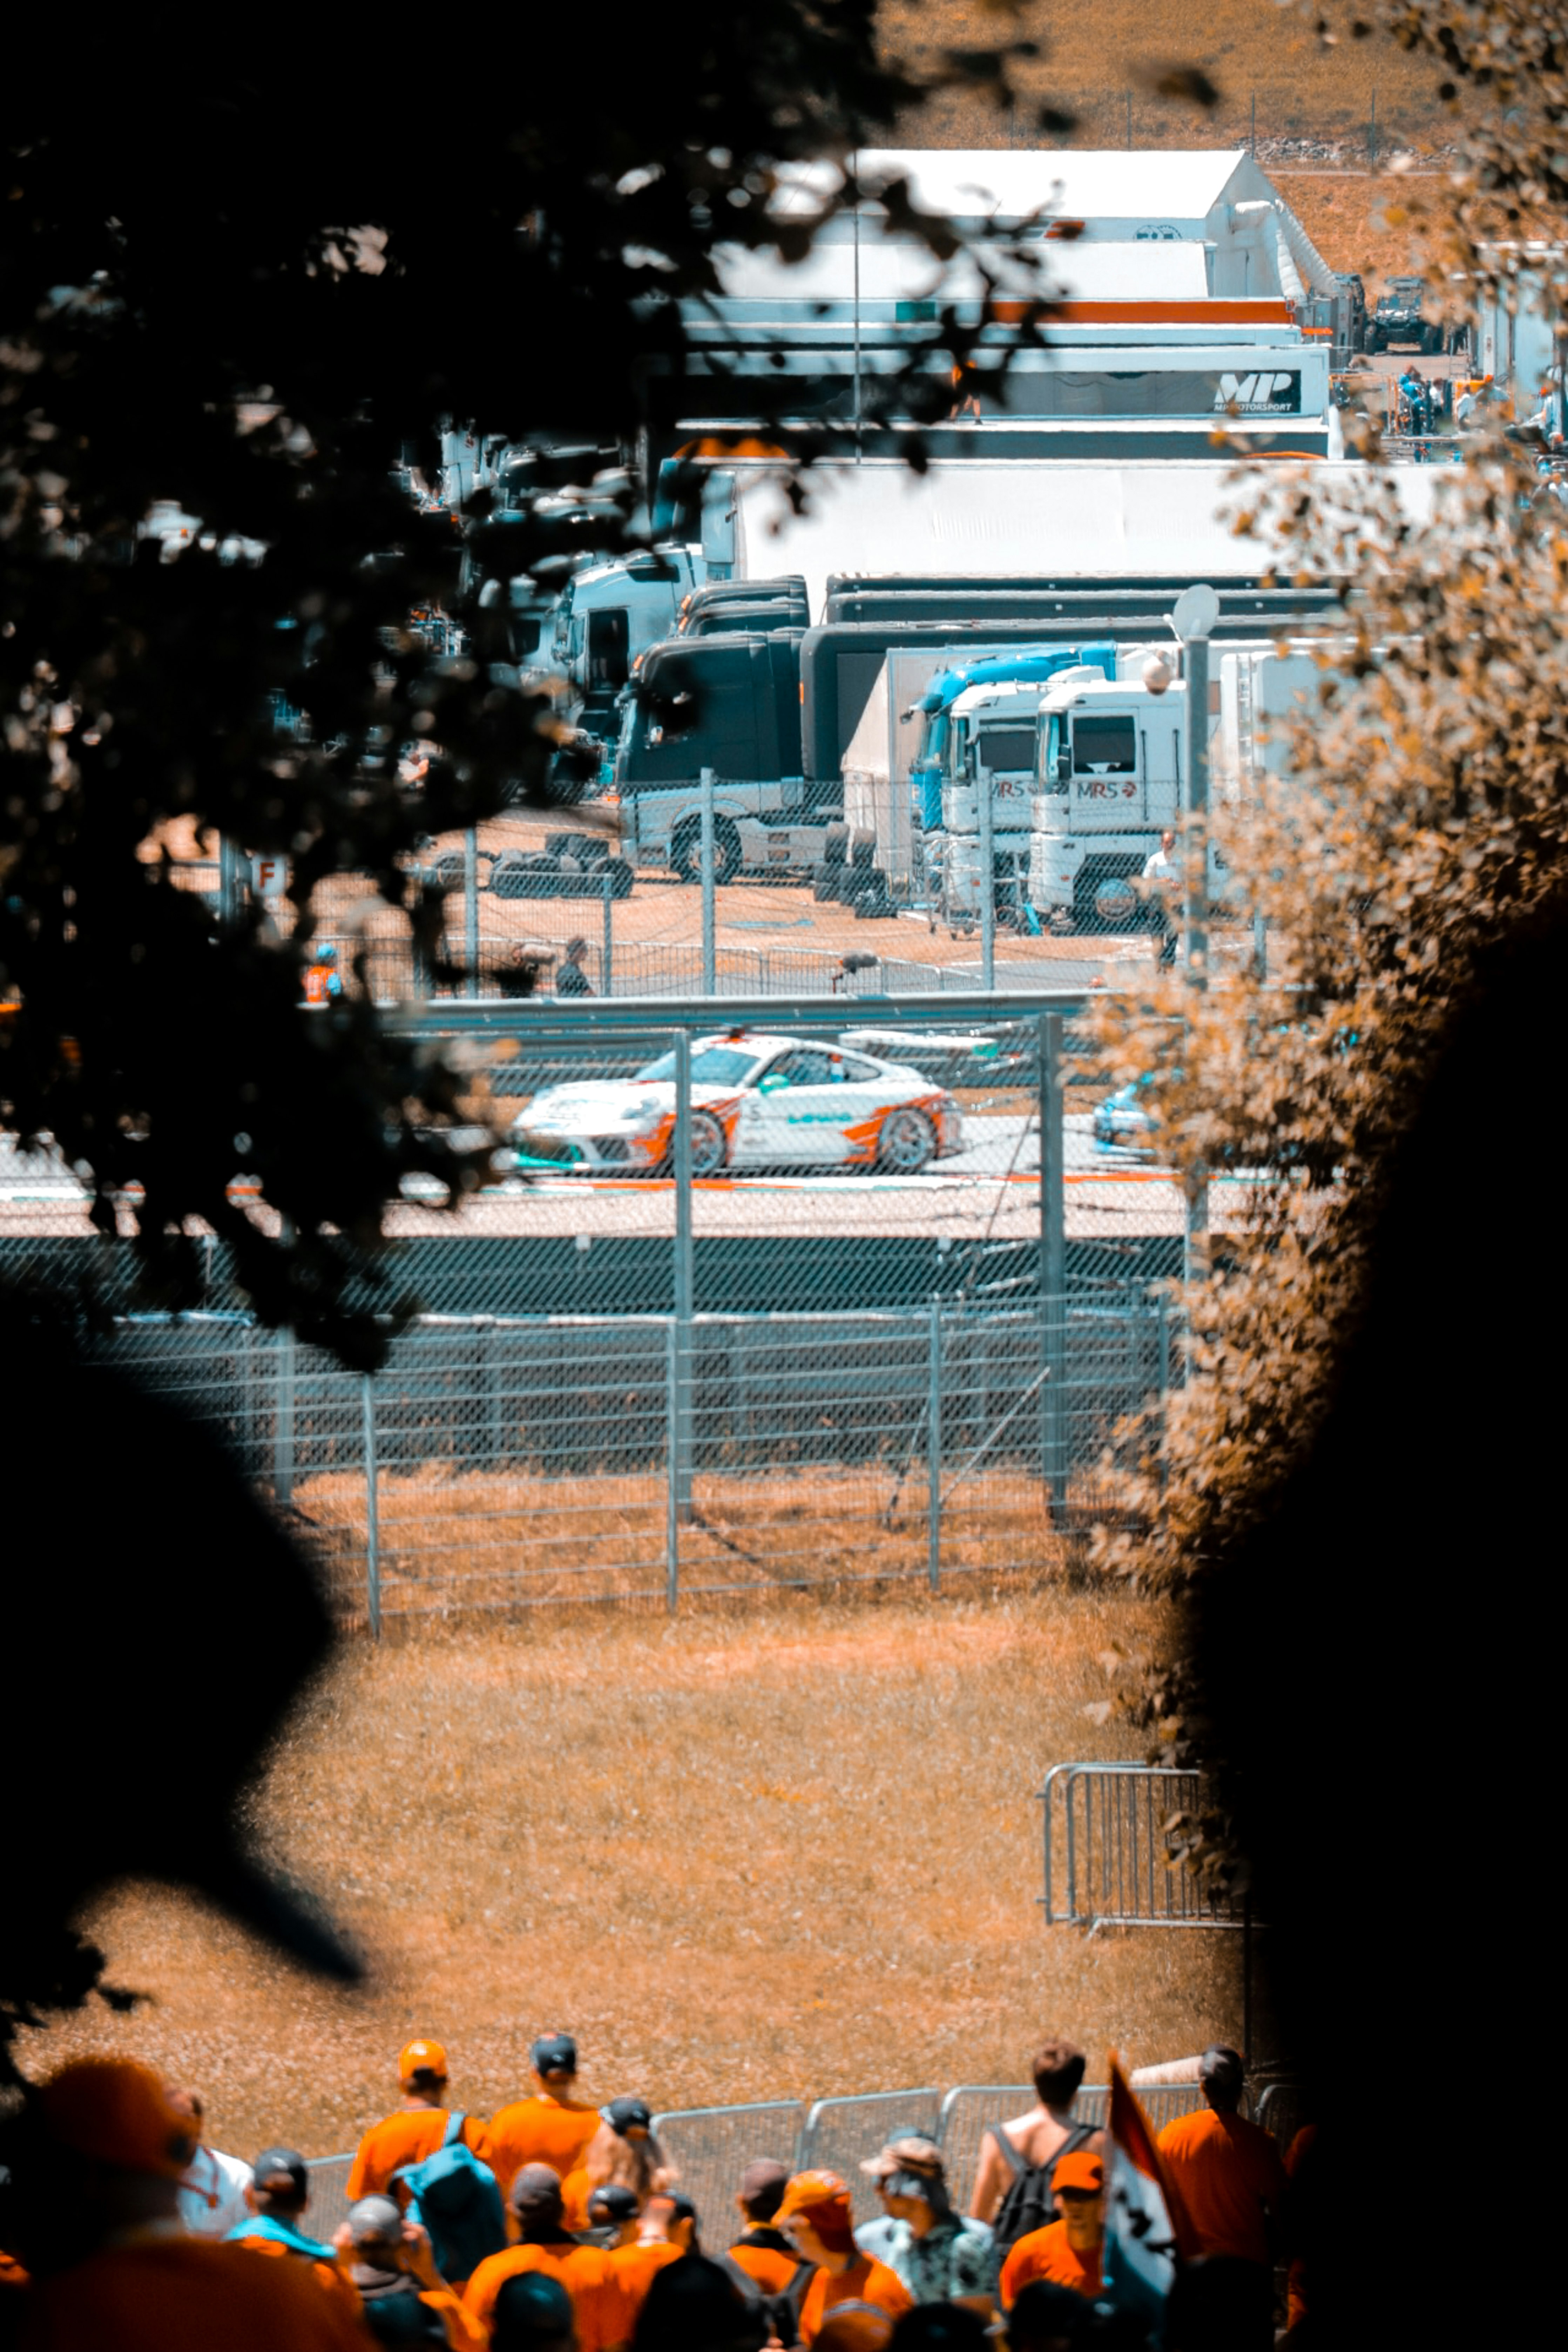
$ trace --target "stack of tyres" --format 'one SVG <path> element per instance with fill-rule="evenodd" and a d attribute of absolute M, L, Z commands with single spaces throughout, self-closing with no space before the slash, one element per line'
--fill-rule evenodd
<path fill-rule="evenodd" d="M 834 823 L 826 827 L 824 840 L 824 860 L 813 869 L 813 897 L 817 903 L 834 903 L 840 899 L 843 878 L 847 866 L 850 840 L 849 827 L 842 823 Z"/>
<path fill-rule="evenodd" d="M 629 862 L 611 855 L 608 840 L 589 834 L 562 833 L 547 835 L 543 853 L 508 852 L 494 860 L 489 884 L 495 896 L 507 898 L 581 897 L 602 899 L 607 874 L 611 898 L 623 898 L 630 894 L 635 877 Z"/>

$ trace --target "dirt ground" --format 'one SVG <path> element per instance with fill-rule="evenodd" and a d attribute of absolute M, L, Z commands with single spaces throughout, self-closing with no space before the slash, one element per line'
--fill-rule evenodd
<path fill-rule="evenodd" d="M 351 1644 L 282 1742 L 252 1811 L 263 1841 L 358 1939 L 372 1970 L 362 1992 L 327 1992 L 177 1895 L 133 1885 L 104 1904 L 91 1922 L 116 1982 L 143 1989 L 149 2004 L 126 2020 L 99 2010 L 20 2041 L 30 2074 L 82 2048 L 133 2050 L 204 2089 L 216 2142 L 250 2155 L 269 2140 L 333 2154 L 395 2101 L 395 2053 L 414 2033 L 439 2035 L 451 2053 L 458 2100 L 485 2113 L 523 2087 L 530 2041 L 547 2027 L 574 2030 L 595 2098 L 637 2091 L 661 2106 L 1019 2078 L 1031 2046 L 1048 2031 L 1072 2034 L 1101 2070 L 1110 2045 L 1138 2063 L 1183 2053 L 1238 2032 L 1238 1938 L 1215 1933 L 1100 1933 L 1042 1926 L 1037 1790 L 1056 1761 L 1139 1753 L 1125 1727 L 1085 1719 L 1107 1689 L 1099 1654 L 1148 1643 L 1159 1622 L 1151 1604 L 1057 1585 L 1033 1596 L 826 1605 L 816 1600 L 666 1619 L 544 1612 L 532 1624 Z"/>

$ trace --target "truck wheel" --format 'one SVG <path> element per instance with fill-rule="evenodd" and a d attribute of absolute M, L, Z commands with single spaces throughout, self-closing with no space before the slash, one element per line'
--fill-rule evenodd
<path fill-rule="evenodd" d="M 840 863 L 821 864 L 814 869 L 813 896 L 816 903 L 833 903 L 837 901 L 840 885 L 846 869 Z"/>
<path fill-rule="evenodd" d="M 714 867 L 716 882 L 728 884 L 734 879 L 742 865 L 742 845 L 738 830 L 731 821 L 721 818 L 716 820 L 714 830 Z"/>
<path fill-rule="evenodd" d="M 670 838 L 670 865 L 680 880 L 688 885 L 700 880 L 700 824 L 697 820 L 686 819 L 677 825 Z"/>
<path fill-rule="evenodd" d="M 868 829 L 856 829 L 851 833 L 849 842 L 849 863 L 856 867 L 864 869 L 871 866 L 875 861 L 876 834 Z"/>
<path fill-rule="evenodd" d="M 884 1118 L 879 1134 L 878 1165 L 898 1174 L 921 1171 L 936 1155 L 937 1139 L 933 1125 L 926 1114 L 913 1108 L 894 1110 Z"/>
<path fill-rule="evenodd" d="M 623 899 L 631 895 L 635 879 L 634 870 L 630 863 L 622 858 L 613 857 L 606 861 L 605 869 L 610 876 L 610 894 L 613 898 Z"/>
<path fill-rule="evenodd" d="M 837 820 L 826 824 L 824 835 L 824 859 L 827 864 L 836 865 L 847 862 L 849 841 L 849 828 L 847 823 Z"/>
<path fill-rule="evenodd" d="M 727 1141 L 722 1125 L 713 1114 L 702 1109 L 693 1109 L 690 1115 L 690 1150 L 692 1174 L 698 1177 L 707 1177 L 717 1173 L 724 1165 L 727 1153 Z"/>

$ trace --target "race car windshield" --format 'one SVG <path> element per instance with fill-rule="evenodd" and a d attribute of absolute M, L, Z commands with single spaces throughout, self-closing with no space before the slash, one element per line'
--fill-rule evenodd
<path fill-rule="evenodd" d="M 757 1055 L 730 1045 L 710 1045 L 691 1055 L 690 1071 L 693 1083 L 725 1085 L 742 1085 L 756 1067 Z M 672 1051 L 637 1072 L 640 1081 L 671 1081 L 675 1076 L 675 1057 Z"/>

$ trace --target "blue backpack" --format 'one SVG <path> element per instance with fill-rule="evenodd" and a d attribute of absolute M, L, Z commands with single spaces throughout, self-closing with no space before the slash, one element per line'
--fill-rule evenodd
<path fill-rule="evenodd" d="M 457 2112 L 450 2116 L 440 2148 L 420 2163 L 402 2168 L 398 2176 L 412 2195 L 407 2217 L 428 2231 L 437 2268 L 448 2283 L 468 2281 L 485 2259 L 505 2249 L 507 2239 L 502 2199 L 494 2175 L 460 2137 L 466 2115 Z"/>

